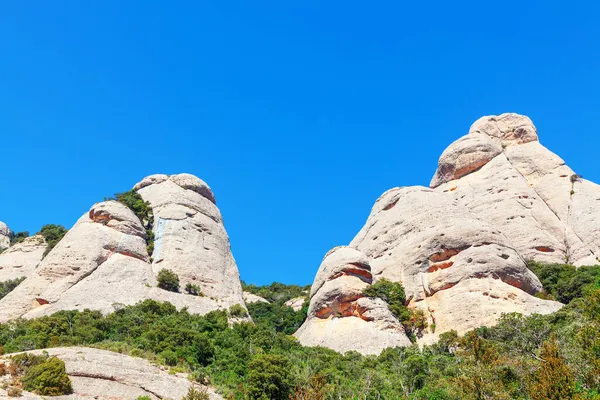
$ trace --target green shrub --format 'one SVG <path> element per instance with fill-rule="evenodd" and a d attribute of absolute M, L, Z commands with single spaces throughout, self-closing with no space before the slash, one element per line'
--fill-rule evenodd
<path fill-rule="evenodd" d="M 64 395 L 72 393 L 72 386 L 71 381 L 65 370 L 65 365 L 63 361 L 55 357 L 50 357 L 44 361 L 27 369 L 25 374 L 21 381 L 25 390 L 42 395 L 55 396 Z"/>
<path fill-rule="evenodd" d="M 167 349 L 160 353 L 160 355 L 163 359 L 166 365 L 170 366 L 174 366 L 178 364 L 178 359 L 177 354 L 173 351 L 169 349 Z"/>
<path fill-rule="evenodd" d="M 242 305 L 238 304 L 234 304 L 229 308 L 229 312 L 232 317 L 237 317 L 242 318 L 247 316 L 248 315 L 246 311 Z"/>
<path fill-rule="evenodd" d="M 181 399 L 184 400 L 209 400 L 210 398 L 206 388 L 197 389 L 196 387 L 192 386 L 191 386 L 188 391 L 187 395 Z"/>
<path fill-rule="evenodd" d="M 47 243 L 47 247 L 43 255 L 44 258 L 58 243 L 65 235 L 68 231 L 63 225 L 48 224 L 43 226 L 38 234 L 42 235 L 45 239 Z"/>
<path fill-rule="evenodd" d="M 179 278 L 175 273 L 167 269 L 163 269 L 159 271 L 157 278 L 158 283 L 158 287 L 165 290 L 173 292 L 179 292 Z"/>
<path fill-rule="evenodd" d="M 19 284 L 25 280 L 25 277 L 20 277 L 22 278 L 18 278 L 1 282 L 0 283 L 0 299 L 4 298 L 6 295 L 16 288 Z"/>
<path fill-rule="evenodd" d="M 21 232 L 17 232 L 15 233 L 11 232 L 10 237 L 10 244 L 11 246 L 18 243 L 22 242 L 26 239 L 25 238 L 29 237 L 29 232 L 27 231 L 23 231 Z"/>
<path fill-rule="evenodd" d="M 188 283 L 187 283 L 185 287 L 186 294 L 187 293 L 191 295 L 203 297 L 204 295 L 199 286 L 194 284 Z"/>
<path fill-rule="evenodd" d="M 115 194 L 114 198 L 104 200 L 116 200 L 130 208 L 138 218 L 146 231 L 146 241 L 148 254 L 152 256 L 154 249 L 154 242 L 155 238 L 153 230 L 154 218 L 151 206 L 149 202 L 144 201 L 140 194 L 133 190 Z"/>
<path fill-rule="evenodd" d="M 583 297 L 586 290 L 598 285 L 600 278 L 600 266 L 587 266 L 577 267 L 565 264 L 548 264 L 530 261 L 528 261 L 528 268 L 538 276 L 544 288 L 545 293 L 543 293 L 539 296 L 544 297 L 551 296 L 558 301 L 567 304 L 574 299 Z"/>
<path fill-rule="evenodd" d="M 135 399 L 137 400 L 150 400 L 152 399 L 148 396 L 140 396 Z"/>
<path fill-rule="evenodd" d="M 249 398 L 259 400 L 287 400 L 291 384 L 290 379 L 290 368 L 289 361 L 284 356 L 272 354 L 258 354 L 248 363 L 248 375 L 247 382 Z"/>

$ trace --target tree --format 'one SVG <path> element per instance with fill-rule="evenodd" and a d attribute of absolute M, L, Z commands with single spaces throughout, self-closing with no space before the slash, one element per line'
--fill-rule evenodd
<path fill-rule="evenodd" d="M 161 269 L 158 274 L 157 279 L 158 283 L 158 287 L 165 290 L 173 292 L 179 292 L 179 279 L 177 275 L 173 272 L 169 270 L 165 269 Z"/>
<path fill-rule="evenodd" d="M 23 388 L 28 391 L 34 392 L 41 395 L 58 396 L 72 393 L 72 386 L 71 381 L 65 370 L 65 365 L 63 361 L 55 357 L 51 357 L 37 365 L 34 365 L 28 368 L 22 380 Z"/>
<path fill-rule="evenodd" d="M 575 398 L 575 380 L 572 373 L 566 364 L 565 360 L 560 354 L 558 345 L 553 334 L 549 340 L 544 342 L 542 346 L 540 365 L 534 376 L 534 383 L 530 389 L 530 395 L 532 400 L 567 400 Z"/>
<path fill-rule="evenodd" d="M 272 354 L 258 354 L 248 363 L 248 371 L 247 380 L 248 392 L 251 399 L 260 400 L 287 400 L 290 388 L 290 367 L 288 359 L 280 355 Z"/>
<path fill-rule="evenodd" d="M 58 243 L 65 235 L 69 231 L 61 225 L 49 224 L 43 226 L 38 234 L 42 235 L 45 239 L 47 243 L 47 247 L 43 255 L 44 258 Z"/>

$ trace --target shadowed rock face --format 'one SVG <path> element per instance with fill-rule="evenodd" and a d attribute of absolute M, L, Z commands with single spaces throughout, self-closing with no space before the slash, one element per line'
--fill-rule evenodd
<path fill-rule="evenodd" d="M 600 186 L 579 178 L 562 160 L 539 143 L 536 129 L 529 118 L 515 114 L 482 117 L 473 124 L 468 134 L 451 144 L 443 153 L 430 187 L 403 187 L 389 190 L 377 200 L 365 225 L 350 244 L 350 248 L 360 251 L 366 258 L 361 261 L 369 265 L 374 281 L 381 278 L 403 282 L 409 305 L 423 310 L 430 323 L 436 326 L 435 333 L 429 331 L 419 340 L 425 343 L 433 341 L 441 333 L 453 329 L 461 333 L 482 325 L 493 325 L 502 313 L 510 312 L 531 313 L 549 313 L 559 309 L 562 304 L 533 297 L 542 287 L 536 276 L 527 269 L 525 259 L 592 266 L 600 261 Z M 303 326 L 297 335 L 302 343 L 311 345 L 320 342 L 337 350 L 336 338 L 318 339 L 324 333 L 314 330 L 310 341 L 303 333 Z M 349 285 L 338 290 L 338 298 L 351 298 L 355 290 Z M 326 266 L 322 265 L 315 280 L 315 285 L 320 284 Z M 313 312 L 306 324 L 312 324 L 323 316 Z M 358 344 L 344 348 L 362 351 Z"/>
<path fill-rule="evenodd" d="M 156 238 L 153 263 L 146 249 L 146 231 L 137 217 L 129 208 L 116 201 L 107 201 L 95 204 L 75 225 L 24 281 L 0 302 L 0 322 L 20 317 L 29 318 L 50 314 L 60 310 L 91 309 L 109 313 L 125 305 L 131 305 L 146 299 L 170 302 L 179 308 L 187 307 L 191 313 L 204 314 L 217 309 L 226 309 L 235 304 L 244 304 L 238 271 L 230 251 L 229 242 L 213 197 L 207 185 L 192 175 L 182 174 L 173 176 L 159 175 L 146 178 L 136 188 L 144 199 L 150 202 L 154 209 Z M 180 293 L 170 292 L 157 288 L 156 276 L 161 268 L 170 269 L 180 276 Z M 206 296 L 185 295 L 183 289 L 188 282 L 196 284 Z"/>
<path fill-rule="evenodd" d="M 178 400 L 184 397 L 192 385 L 200 389 L 199 385 L 190 382 L 184 374 L 173 375 L 143 359 L 103 350 L 77 347 L 68 348 L 54 348 L 43 350 L 36 350 L 28 353 L 40 354 L 44 351 L 64 361 L 66 372 L 70 377 L 73 388 L 73 394 L 59 397 L 62 399 L 98 399 L 129 400 L 144 396 L 154 399 L 171 399 Z M 29 399 L 38 399 L 47 398 L 24 392 L 22 398 Z M 223 398 L 208 389 L 209 399 L 214 400 Z M 10 355 L 0 357 L 0 363 L 8 364 Z M 0 388 L 0 398 L 8 398 L 4 390 Z M 3 379 L 9 379 L 8 375 Z"/>

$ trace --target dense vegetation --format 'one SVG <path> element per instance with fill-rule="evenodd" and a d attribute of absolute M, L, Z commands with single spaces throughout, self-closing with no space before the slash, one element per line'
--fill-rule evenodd
<path fill-rule="evenodd" d="M 129 192 L 118 193 L 112 198 L 106 198 L 103 200 L 116 200 L 130 208 L 139 219 L 146 231 L 146 241 L 148 254 L 151 256 L 154 250 L 154 234 L 153 230 L 154 218 L 151 206 L 150 206 L 149 202 L 144 201 L 142 197 L 134 190 L 127 191 Z"/>
<path fill-rule="evenodd" d="M 17 278 L 12 280 L 8 280 L 3 282 L 0 282 L 0 299 L 4 298 L 6 295 L 16 288 L 19 284 L 25 280 L 25 277 L 20 277 L 22 278 Z"/>
<path fill-rule="evenodd" d="M 11 232 L 10 237 L 10 244 L 11 246 L 18 243 L 23 242 L 28 236 L 29 238 L 29 232 L 27 231 L 23 231 L 21 232 L 17 232 L 15 233 Z"/>
<path fill-rule="evenodd" d="M 0 344 L 6 352 L 65 345 L 81 345 L 94 346 L 145 357 L 170 366 L 174 372 L 188 370 L 197 382 L 214 384 L 228 399 L 290 399 L 294 400 L 339 399 L 409 399 L 413 400 L 504 399 L 540 400 L 545 399 L 600 399 L 600 286 L 597 280 L 580 286 L 568 305 L 552 315 L 524 317 L 518 314 L 504 315 L 497 326 L 490 328 L 483 327 L 459 337 L 455 332 L 443 332 L 438 343 L 430 346 L 387 349 L 378 356 L 363 356 L 352 351 L 343 355 L 327 349 L 302 347 L 279 327 L 270 324 L 273 318 L 261 314 L 257 324 L 241 323 L 229 326 L 226 311 L 212 312 L 204 316 L 192 315 L 169 304 L 149 300 L 105 316 L 93 311 L 62 311 L 51 316 L 27 321 L 22 320 L 0 325 Z M 551 294 L 559 298 L 570 297 L 574 288 L 566 282 L 584 282 L 576 276 L 589 274 L 586 268 L 558 276 Z M 388 296 L 387 290 L 377 287 L 378 296 Z M 266 291 L 266 298 L 275 295 Z"/>
<path fill-rule="evenodd" d="M 22 388 L 27 391 L 42 395 L 55 396 L 63 395 L 72 393 L 72 384 L 70 379 L 66 372 L 64 362 L 56 357 L 49 357 L 47 353 L 36 355 L 28 353 L 24 353 L 13 356 L 11 359 L 8 370 L 3 366 L 0 376 L 10 373 L 10 379 L 6 385 L 10 396 L 15 397 L 19 396 Z"/>
<path fill-rule="evenodd" d="M 587 266 L 576 268 L 572 265 L 558 264 L 546 264 L 530 261 L 528 264 L 529 269 L 533 271 L 539 278 L 544 288 L 541 296 L 559 301 L 566 304 L 575 299 L 583 296 L 585 288 L 592 284 L 600 279 L 600 266 Z"/>
<path fill-rule="evenodd" d="M 43 256 L 44 258 L 52 250 L 65 235 L 69 231 L 61 225 L 49 224 L 43 226 L 38 234 L 43 236 L 46 240 L 47 246 Z"/>
<path fill-rule="evenodd" d="M 242 281 L 243 290 L 252 293 L 261 297 L 270 302 L 268 303 L 259 302 L 247 304 L 248 310 L 253 320 L 257 325 L 280 332 L 291 335 L 299 328 L 306 318 L 309 303 L 308 298 L 310 286 L 287 285 L 275 282 L 270 285 L 266 286 L 247 285 Z M 284 305 L 288 300 L 304 297 L 305 299 L 303 306 L 297 313 L 291 307 Z"/>

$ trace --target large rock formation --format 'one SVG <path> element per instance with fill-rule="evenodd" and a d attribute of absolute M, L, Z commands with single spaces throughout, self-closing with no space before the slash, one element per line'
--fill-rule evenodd
<path fill-rule="evenodd" d="M 0 251 L 4 250 L 10 246 L 10 231 L 8 227 L 4 222 L 0 221 Z"/>
<path fill-rule="evenodd" d="M 387 347 L 408 346 L 410 342 L 402 326 L 389 310 L 386 303 L 382 299 L 364 297 L 363 290 L 372 283 L 371 267 L 366 256 L 359 251 L 348 247 L 338 247 L 331 250 L 323 260 L 311 289 L 307 320 L 295 334 L 303 345 L 328 347 L 341 352 L 355 350 L 365 354 L 377 354 Z"/>
<path fill-rule="evenodd" d="M 146 248 L 146 232 L 137 216 L 127 207 L 116 201 L 107 201 L 95 204 L 74 226 L 44 259 L 32 275 L 0 301 L 0 321 L 21 317 L 30 318 L 49 314 L 61 310 L 88 308 L 108 313 L 125 305 L 131 305 L 146 299 L 170 302 L 179 308 L 187 307 L 191 313 L 203 314 L 218 309 L 226 309 L 235 304 L 244 304 L 238 271 L 230 251 L 229 241 L 211 191 L 205 183 L 191 174 L 171 175 L 156 175 L 146 178 L 135 187 L 146 201 L 150 202 L 154 212 L 155 249 L 151 259 Z M 179 275 L 181 288 L 179 293 L 158 289 L 156 279 L 158 272 L 165 267 Z M 199 286 L 204 296 L 185 295 L 183 289 L 188 282 Z"/>
<path fill-rule="evenodd" d="M 600 186 L 580 178 L 558 157 L 539 143 L 536 129 L 529 118 L 515 114 L 504 114 L 499 116 L 485 117 L 474 123 L 468 134 L 450 145 L 443 153 L 430 187 L 403 187 L 389 190 L 377 200 L 365 225 L 349 246 L 363 253 L 375 280 L 383 278 L 401 282 L 405 288 L 409 305 L 423 310 L 435 332 L 430 329 L 420 340 L 425 343 L 433 341 L 440 333 L 453 329 L 461 333 L 482 325 L 493 325 L 502 313 L 550 313 L 560 308 L 562 304 L 533 297 L 542 287 L 536 276 L 527 269 L 525 260 L 585 265 L 598 264 L 600 254 Z M 339 342 L 347 342 L 347 336 L 328 329 L 308 331 L 307 327 L 316 324 L 329 327 L 335 324 L 329 316 L 312 313 L 298 335 L 301 342 L 308 345 L 322 344 L 340 351 Z M 364 352 L 362 342 L 368 338 L 356 335 L 352 345 L 345 345 L 343 350 L 353 349 Z M 338 298 L 343 299 L 355 295 L 355 288 L 342 286 L 338 290 Z M 314 283 L 321 281 L 323 264 Z"/>
<path fill-rule="evenodd" d="M 31 237 L 25 238 L 22 242 L 15 244 L 8 248 L 0 254 L 0 282 L 20 278 L 26 278 L 34 274 L 36 269 L 42 258 L 47 246 L 44 236 L 36 235 Z"/>
<path fill-rule="evenodd" d="M 62 399 L 70 399 L 74 400 L 93 399 L 129 400 L 143 396 L 147 396 L 151 399 L 165 399 L 180 400 L 186 395 L 190 387 L 194 386 L 199 390 L 203 390 L 200 385 L 190 382 L 185 374 L 179 374 L 173 375 L 143 359 L 103 350 L 87 348 L 73 347 L 69 348 L 54 348 L 43 350 L 36 350 L 28 353 L 39 354 L 45 351 L 51 356 L 55 356 L 65 362 L 65 369 L 71 380 L 74 394 L 58 397 Z M 39 399 L 48 398 L 24 392 L 21 398 L 28 399 Z M 211 400 L 223 399 L 211 389 L 206 389 Z M 11 355 L 0 356 L 0 363 L 9 364 Z M 10 382 L 10 375 L 0 377 L 0 383 L 6 383 Z M 0 387 L 0 399 L 9 398 L 5 390 Z"/>

